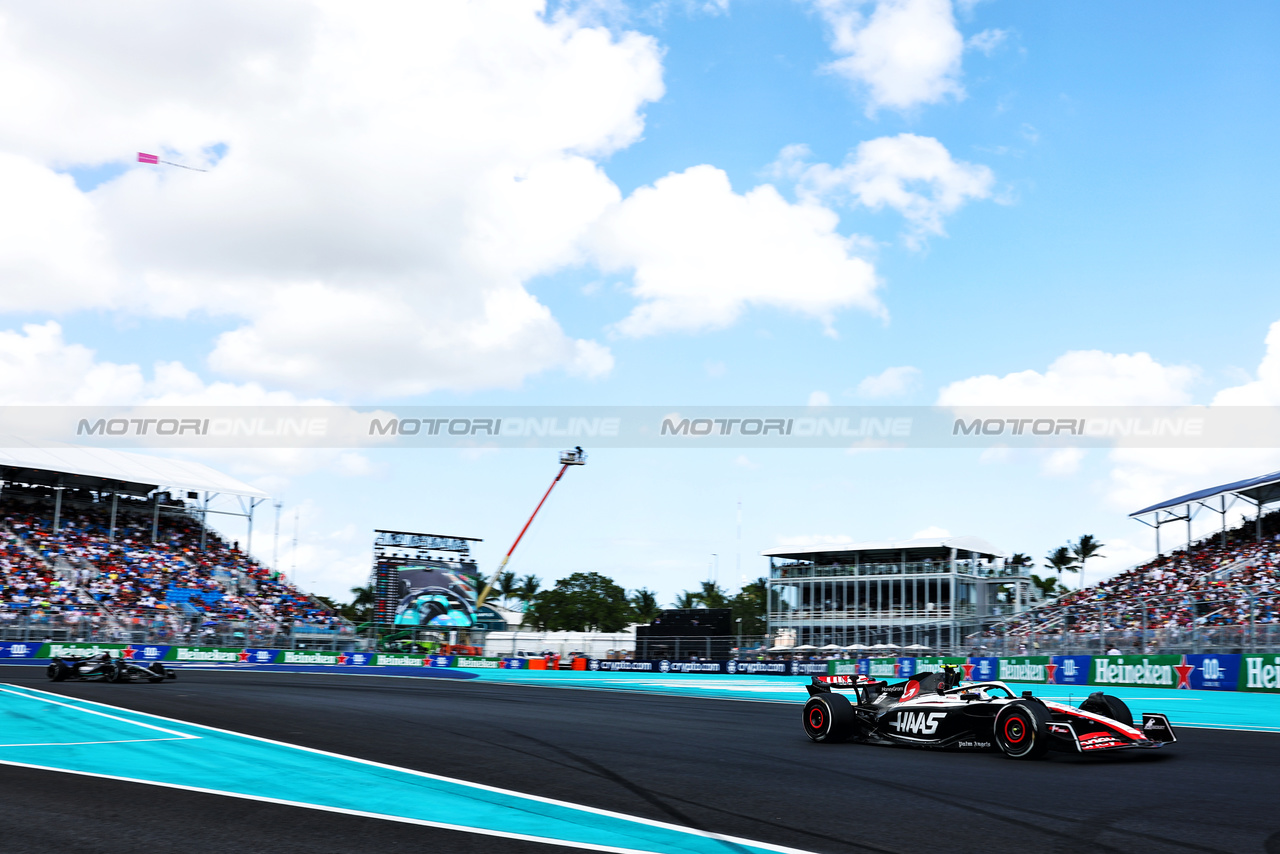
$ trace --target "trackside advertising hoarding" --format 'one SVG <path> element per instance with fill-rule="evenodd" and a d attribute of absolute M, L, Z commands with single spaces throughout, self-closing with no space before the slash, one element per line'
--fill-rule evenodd
<path fill-rule="evenodd" d="M 1240 691 L 1255 692 L 1280 693 L 1280 655 L 1272 654 L 1248 655 L 1239 656 L 1242 660 L 1238 685 Z"/>
<path fill-rule="evenodd" d="M 1135 687 L 1280 693 L 1280 653 L 1226 654 L 1071 656 L 868 658 L 826 661 L 706 661 L 577 659 L 572 662 L 575 670 L 626 673 L 792 676 L 827 675 L 866 675 L 877 679 L 901 680 L 922 672 L 936 672 L 944 665 L 959 666 L 965 682 L 997 680 L 1018 683 L 1115 687 Z M 144 662 L 159 661 L 181 665 L 225 667 L 272 665 L 494 669 L 546 669 L 546 661 L 538 659 L 274 649 L 268 648 L 186 647 L 152 644 L 108 644 L 33 642 L 0 642 L 0 661 L 11 663 L 42 663 L 52 657 L 84 657 L 108 652 L 115 656 Z"/>
<path fill-rule="evenodd" d="M 1233 691 L 1241 688 L 1242 674 L 1241 664 L 1244 656 L 1236 654 L 1194 654 L 1185 656 L 1186 663 L 1194 667 L 1190 674 L 1189 682 L 1192 689 Z"/>
<path fill-rule="evenodd" d="M 1051 661 L 1048 656 L 1035 656 L 1033 657 L 1005 658 L 998 659 L 998 680 L 1003 681 L 1043 684 L 1050 684 Z"/>
<path fill-rule="evenodd" d="M 1052 656 L 1049 667 L 1051 672 L 1050 679 L 1051 684 L 1070 685 L 1085 685 L 1089 684 L 1092 662 L 1092 657 L 1087 655 L 1070 655 L 1066 656 Z"/>
<path fill-rule="evenodd" d="M 1181 656 L 1157 655 L 1127 655 L 1123 656 L 1093 656 L 1089 685 L 1101 686 L 1133 686 L 1169 688 L 1184 687 L 1180 682 L 1187 682 L 1189 671 L 1175 669 L 1175 667 L 1187 667 Z"/>

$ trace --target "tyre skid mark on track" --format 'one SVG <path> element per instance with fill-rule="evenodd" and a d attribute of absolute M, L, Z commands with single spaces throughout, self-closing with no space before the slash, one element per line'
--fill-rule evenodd
<path fill-rule="evenodd" d="M 1062 838 L 1073 842 L 1091 844 L 1094 850 L 1128 854 L 1128 849 L 1116 848 L 1101 842 L 1092 836 L 1084 836 L 1049 828 L 1042 824 L 1016 818 L 994 811 L 992 807 L 999 806 L 983 800 L 959 795 L 945 795 L 922 787 L 910 786 L 872 777 L 868 777 L 837 769 L 823 769 L 864 783 L 916 796 L 942 804 L 972 812 L 1030 831 Z M 1099 833 L 1108 832 L 1129 836 L 1190 850 L 1220 854 L 1231 849 L 1215 848 L 1114 826 L 1100 828 Z M 1040 818 L 1089 827 L 1096 823 L 1096 817 L 1078 818 L 1021 807 L 1007 807 L 1021 813 L 1034 815 Z M 978 807 L 972 806 L 973 802 L 984 806 Z"/>
<path fill-rule="evenodd" d="M 877 854 L 902 854 L 898 849 L 887 849 L 824 834 L 804 828 L 798 828 L 716 807 L 709 806 L 684 797 L 641 787 L 601 765 L 566 749 L 526 734 L 507 730 L 509 735 L 531 741 L 574 760 L 577 765 L 548 758 L 539 754 L 516 750 L 505 743 L 487 742 L 495 746 L 503 746 L 512 751 L 616 783 L 669 815 L 694 827 L 702 828 L 700 823 L 669 805 L 664 801 L 676 801 L 687 805 L 720 813 L 740 820 L 756 822 L 768 826 L 802 833 L 813 838 L 848 846 Z"/>

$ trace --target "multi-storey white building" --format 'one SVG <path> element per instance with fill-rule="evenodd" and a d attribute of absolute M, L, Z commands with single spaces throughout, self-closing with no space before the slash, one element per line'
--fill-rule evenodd
<path fill-rule="evenodd" d="M 962 646 L 964 637 L 996 619 L 1022 610 L 1030 600 L 1030 567 L 1007 565 L 1005 552 L 976 537 L 962 536 L 773 549 L 761 553 L 770 558 L 768 623 L 771 638 L 822 647 L 828 644 L 921 644 L 938 650 Z"/>

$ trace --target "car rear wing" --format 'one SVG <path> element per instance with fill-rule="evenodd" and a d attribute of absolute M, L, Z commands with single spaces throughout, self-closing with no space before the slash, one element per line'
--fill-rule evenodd
<path fill-rule="evenodd" d="M 865 699 L 868 691 L 877 692 L 884 689 L 886 683 L 863 675 L 837 675 L 833 676 L 813 676 L 811 684 L 806 686 L 808 693 L 813 696 L 838 690 L 844 690 L 856 692 L 860 702 Z"/>
<path fill-rule="evenodd" d="M 807 688 L 811 696 L 823 693 L 830 693 L 835 689 L 857 689 L 859 676 L 838 675 L 836 676 L 813 676 L 811 683 Z"/>

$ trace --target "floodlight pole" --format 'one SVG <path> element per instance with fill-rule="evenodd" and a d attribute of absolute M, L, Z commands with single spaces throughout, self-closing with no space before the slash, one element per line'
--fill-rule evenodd
<path fill-rule="evenodd" d="M 477 610 L 482 606 L 488 597 L 494 584 L 503 572 L 513 553 L 557 483 L 561 480 L 568 468 L 573 465 L 584 465 L 586 456 L 579 447 L 571 451 L 561 452 L 562 467 L 527 521 L 494 573 L 490 576 L 481 592 L 477 598 L 475 606 Z"/>

